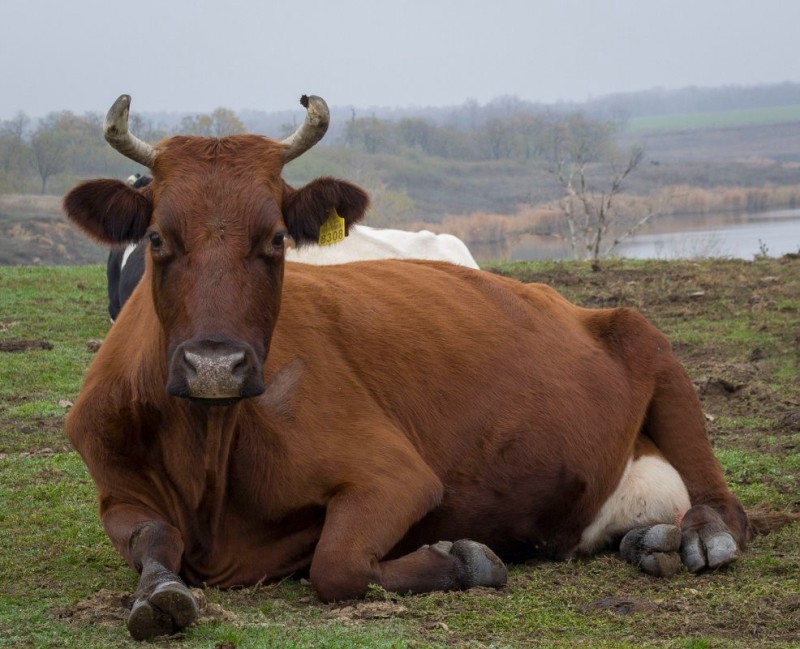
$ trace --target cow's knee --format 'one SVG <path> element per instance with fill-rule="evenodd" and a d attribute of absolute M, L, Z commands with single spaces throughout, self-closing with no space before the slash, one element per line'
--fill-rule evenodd
<path fill-rule="evenodd" d="M 362 598 L 365 596 L 371 582 L 377 583 L 377 575 L 375 569 L 368 560 L 358 561 L 350 557 L 340 556 L 329 556 L 315 555 L 310 571 L 310 580 L 320 599 L 325 603 Z"/>

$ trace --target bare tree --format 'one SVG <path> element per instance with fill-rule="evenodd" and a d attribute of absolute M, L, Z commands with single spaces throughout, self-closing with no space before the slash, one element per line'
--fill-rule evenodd
<path fill-rule="evenodd" d="M 374 116 L 368 118 L 356 118 L 354 113 L 352 118 L 346 128 L 345 137 L 345 141 L 362 149 L 369 154 L 374 154 L 385 150 L 389 141 L 391 133 L 391 124 L 386 120 L 379 119 Z"/>
<path fill-rule="evenodd" d="M 624 156 L 616 152 L 610 140 L 610 130 L 606 128 L 592 128 L 591 123 L 582 119 L 557 126 L 553 129 L 553 139 L 551 143 L 551 170 L 564 192 L 560 205 L 565 217 L 571 250 L 576 259 L 590 259 L 594 270 L 600 270 L 600 260 L 610 254 L 616 246 L 631 236 L 653 217 L 654 211 L 650 209 L 632 222 L 623 222 L 616 211 L 616 199 L 621 192 L 625 181 L 643 160 L 644 150 L 637 146 Z"/>
<path fill-rule="evenodd" d="M 48 179 L 52 176 L 62 172 L 67 168 L 70 138 L 69 132 L 63 128 L 64 124 L 72 114 L 65 113 L 61 114 L 53 113 L 42 121 L 31 137 L 31 141 L 34 163 L 41 180 L 41 194 L 45 194 Z"/>
<path fill-rule="evenodd" d="M 25 179 L 31 160 L 31 149 L 26 139 L 26 134 L 30 120 L 24 113 L 18 112 L 13 119 L 0 122 L 0 190 L 8 190 L 21 191 L 25 185 Z"/>

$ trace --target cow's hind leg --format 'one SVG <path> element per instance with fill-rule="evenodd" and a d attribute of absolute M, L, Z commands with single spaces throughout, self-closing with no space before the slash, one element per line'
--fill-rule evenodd
<path fill-rule="evenodd" d="M 751 535 L 749 521 L 740 503 L 730 491 L 725 481 L 721 466 L 715 457 L 705 430 L 705 423 L 698 397 L 687 375 L 675 361 L 662 368 L 647 416 L 646 431 L 664 457 L 679 473 L 688 491 L 692 506 L 682 519 L 682 558 L 690 571 L 695 572 L 705 569 L 714 569 L 735 561 Z"/>
<path fill-rule="evenodd" d="M 625 560 L 636 565 L 643 571 L 654 576 L 665 577 L 670 576 L 678 572 L 682 566 L 681 558 L 679 552 L 681 545 L 681 531 L 676 525 L 668 524 L 657 524 L 652 526 L 635 528 L 629 531 L 623 538 L 620 544 L 620 556 Z"/>
<path fill-rule="evenodd" d="M 656 576 L 668 576 L 678 571 L 683 563 L 691 573 L 707 569 L 718 569 L 739 559 L 739 547 L 729 530 L 715 510 L 702 504 L 690 509 L 685 516 L 680 530 L 677 526 L 660 524 L 649 527 L 634 528 L 624 536 L 620 545 L 620 553 L 622 558 L 641 567 L 643 571 Z"/>
<path fill-rule="evenodd" d="M 637 441 L 634 456 L 629 463 L 616 489 L 606 501 L 592 523 L 583 533 L 577 551 L 581 553 L 591 553 L 621 538 L 620 553 L 622 558 L 640 567 L 643 571 L 656 576 L 669 576 L 681 569 L 681 532 L 678 525 L 690 506 L 689 495 L 679 474 L 663 457 L 651 441 L 641 436 Z"/>
<path fill-rule="evenodd" d="M 733 562 L 739 557 L 739 546 L 720 516 L 713 508 L 705 505 L 698 505 L 689 510 L 684 518 L 682 528 L 683 532 L 681 554 L 684 563 L 691 572 L 697 572 L 706 568 L 715 569 Z"/>
<path fill-rule="evenodd" d="M 635 453 L 617 488 L 603 506 L 592 524 L 584 532 L 577 551 L 587 553 L 600 548 L 612 539 L 621 537 L 620 554 L 623 559 L 640 567 L 643 571 L 656 576 L 669 576 L 675 573 L 684 565 L 692 572 L 721 567 L 737 560 L 740 554 L 739 545 L 729 528 L 715 509 L 705 504 L 692 505 L 687 488 L 681 475 L 663 456 L 647 437 L 639 437 Z"/>

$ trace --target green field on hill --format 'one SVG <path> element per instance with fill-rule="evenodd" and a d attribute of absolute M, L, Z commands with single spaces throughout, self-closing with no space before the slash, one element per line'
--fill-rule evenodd
<path fill-rule="evenodd" d="M 698 112 L 647 116 L 633 118 L 629 120 L 626 130 L 633 134 L 654 131 L 677 131 L 750 126 L 755 125 L 780 124 L 800 122 L 800 104 L 766 108 L 736 109 L 721 111 Z"/>

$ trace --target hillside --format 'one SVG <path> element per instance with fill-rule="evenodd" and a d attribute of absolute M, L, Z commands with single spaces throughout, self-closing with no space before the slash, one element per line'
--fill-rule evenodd
<path fill-rule="evenodd" d="M 67 221 L 61 211 L 59 196 L 0 195 L 0 265 L 17 264 L 50 265 L 95 263 L 104 260 L 107 255 L 107 250 L 89 240 Z"/>

